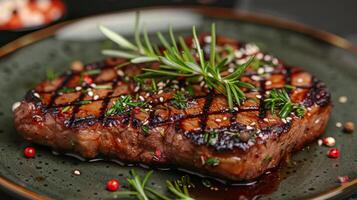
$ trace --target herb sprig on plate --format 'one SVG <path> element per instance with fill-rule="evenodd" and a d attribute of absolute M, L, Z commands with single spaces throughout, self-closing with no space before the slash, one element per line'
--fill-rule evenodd
<path fill-rule="evenodd" d="M 288 94 L 285 89 L 273 89 L 270 93 L 268 97 L 264 100 L 266 108 L 271 109 L 271 112 L 274 114 L 277 109 L 280 110 L 278 114 L 281 118 L 285 118 L 289 116 L 290 114 L 294 112 L 298 117 L 303 117 L 305 112 L 305 107 L 299 104 L 292 103 Z"/>
<path fill-rule="evenodd" d="M 171 198 L 159 193 L 152 188 L 148 186 L 147 185 L 148 180 L 149 180 L 153 173 L 153 171 L 149 171 L 144 177 L 143 179 L 137 174 L 135 170 L 131 170 L 130 173 L 132 177 L 127 179 L 128 182 L 130 187 L 128 191 L 119 191 L 114 193 L 115 198 L 116 197 L 121 196 L 129 196 L 136 197 L 136 199 L 143 200 L 149 200 L 153 199 L 158 200 L 170 200 Z M 194 200 L 189 194 L 188 189 L 188 185 L 185 180 L 177 180 L 175 181 L 168 181 L 167 180 L 166 185 L 170 192 L 177 198 L 174 199 L 185 200 Z"/>
<path fill-rule="evenodd" d="M 232 60 L 229 55 L 223 58 L 219 58 L 216 48 L 216 28 L 214 23 L 211 27 L 211 33 L 210 52 L 208 61 L 199 41 L 195 27 L 192 28 L 193 38 L 193 42 L 195 49 L 194 53 L 191 51 L 182 37 L 179 37 L 179 45 L 171 27 L 169 28 L 170 42 L 160 33 L 157 33 L 160 42 L 165 49 L 162 53 L 156 45 L 152 45 L 145 27 L 142 35 L 139 25 L 139 18 L 137 15 L 135 26 L 135 45 L 122 36 L 103 26 L 99 26 L 102 33 L 120 46 L 124 50 L 104 50 L 101 52 L 105 55 L 130 59 L 130 62 L 137 63 L 156 61 L 160 63 L 160 69 L 153 69 L 145 68 L 145 73 L 140 76 L 143 78 L 165 77 L 169 78 L 180 77 L 193 77 L 202 78 L 205 83 L 210 89 L 214 89 L 219 92 L 227 96 L 227 100 L 230 108 L 233 108 L 234 103 L 240 104 L 245 98 L 245 95 L 241 88 L 247 88 L 251 89 L 255 87 L 249 83 L 240 81 L 239 79 L 249 65 L 253 61 L 253 57 L 245 63 L 240 65 L 237 64 L 234 71 L 228 74 L 223 75 L 226 70 L 226 65 Z"/>

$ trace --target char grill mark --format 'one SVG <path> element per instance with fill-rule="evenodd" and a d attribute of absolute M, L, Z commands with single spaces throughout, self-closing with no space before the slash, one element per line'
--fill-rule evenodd
<path fill-rule="evenodd" d="M 182 126 L 178 126 L 179 130 L 198 144 L 202 144 L 202 139 L 207 131 L 211 130 L 206 128 L 210 116 L 217 115 L 228 115 L 230 120 L 228 125 L 213 129 L 215 131 L 219 133 L 219 138 L 217 144 L 212 146 L 219 150 L 224 150 L 231 149 L 235 146 L 241 145 L 241 142 L 235 137 L 226 133 L 228 131 L 242 131 L 247 129 L 247 125 L 237 122 L 237 115 L 246 112 L 258 111 L 258 116 L 261 121 L 266 117 L 266 110 L 264 104 L 264 99 L 266 91 L 272 90 L 266 88 L 267 80 L 264 78 L 259 81 L 260 87 L 258 91 L 260 96 L 259 105 L 246 108 L 241 106 L 236 110 L 230 111 L 226 108 L 216 111 L 210 111 L 212 103 L 216 98 L 222 97 L 222 94 L 217 94 L 211 91 L 205 97 L 201 96 L 192 97 L 191 100 L 198 100 L 204 97 L 204 105 L 200 113 L 192 114 L 181 114 L 175 117 L 169 110 L 169 119 L 160 119 L 155 114 L 155 109 L 149 111 L 149 120 L 148 124 L 150 128 L 153 128 L 167 124 L 174 123 L 181 124 L 185 120 L 199 119 L 199 129 L 194 131 L 186 130 Z M 53 92 L 49 91 L 44 93 L 53 93 L 49 105 L 45 108 L 48 110 L 55 108 L 59 109 L 65 106 L 73 106 L 73 110 L 70 118 L 66 123 L 67 127 L 76 126 L 81 126 L 81 124 L 94 125 L 95 123 L 110 124 L 117 124 L 117 119 L 105 116 L 105 112 L 108 108 L 110 101 L 122 95 L 112 96 L 116 88 L 119 81 L 123 81 L 119 76 L 109 81 L 102 81 L 97 84 L 111 83 L 112 89 L 103 97 L 96 100 L 91 100 L 91 102 L 102 101 L 99 117 L 91 115 L 79 118 L 75 118 L 81 106 L 78 102 L 82 101 L 86 94 L 82 92 L 77 99 L 69 103 L 61 105 L 53 105 L 56 99 L 60 90 L 64 88 L 74 77 L 76 73 L 66 73 L 62 84 Z M 309 90 L 305 103 L 309 105 L 314 102 L 320 102 L 319 106 L 329 101 L 322 97 L 330 98 L 324 92 L 324 85 L 320 84 L 317 80 L 313 79 L 312 87 L 308 86 L 297 86 L 297 88 L 305 89 Z M 292 75 L 301 71 L 296 68 L 292 71 L 290 67 L 284 67 L 279 71 L 274 71 L 269 74 L 274 75 L 278 75 L 283 74 L 284 84 L 291 84 Z M 136 129 L 141 126 L 142 122 L 134 117 L 132 111 L 122 116 L 121 124 L 131 124 Z M 287 131 L 290 124 L 286 123 L 275 127 L 275 129 L 269 127 L 261 130 L 262 133 L 267 134 L 273 132 L 279 134 Z M 91 69 L 95 69 L 114 68 L 105 61 L 100 64 L 100 67 L 93 67 L 93 65 L 89 65 Z M 154 108 L 161 105 L 168 105 L 171 99 L 167 99 L 163 102 L 153 103 Z M 251 73 L 245 77 L 251 77 L 257 74 Z M 84 89 L 90 88 L 87 84 Z M 129 86 L 135 83 L 129 82 Z M 315 97 L 319 93 L 319 99 Z"/>

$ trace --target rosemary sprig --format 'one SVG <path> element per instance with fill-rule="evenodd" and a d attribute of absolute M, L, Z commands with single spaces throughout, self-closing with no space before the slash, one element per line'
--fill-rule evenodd
<path fill-rule="evenodd" d="M 264 100 L 266 108 L 271 109 L 272 114 L 275 114 L 275 110 L 279 109 L 280 110 L 278 114 L 281 118 L 284 118 L 288 117 L 291 113 L 295 113 L 298 117 L 303 117 L 304 115 L 305 109 L 302 105 L 298 104 L 292 103 L 288 94 L 285 89 L 273 89 L 270 93 L 268 97 Z"/>
<path fill-rule="evenodd" d="M 234 103 L 240 104 L 245 98 L 245 95 L 241 88 L 247 88 L 251 89 L 255 87 L 248 83 L 238 80 L 249 64 L 252 62 L 253 58 L 244 64 L 236 66 L 235 70 L 231 73 L 223 76 L 222 74 L 225 70 L 226 65 L 232 60 L 231 54 L 224 58 L 219 58 L 216 49 L 216 29 L 215 24 L 212 24 L 211 31 L 211 35 L 210 54 L 209 61 L 205 61 L 205 53 L 202 48 L 198 39 L 195 27 L 192 28 L 195 51 L 199 58 L 195 60 L 195 57 L 186 44 L 183 38 L 179 36 L 179 46 L 174 35 L 172 28 L 169 28 L 170 42 L 159 32 L 158 37 L 165 49 L 162 54 L 157 47 L 151 44 L 146 30 L 143 31 L 143 40 L 141 37 L 141 32 L 139 26 L 139 21 L 137 15 L 135 26 L 135 45 L 130 42 L 122 36 L 117 34 L 104 26 L 100 26 L 100 30 L 110 39 L 117 43 L 125 51 L 115 50 L 102 50 L 103 55 L 127 58 L 133 63 L 147 62 L 152 61 L 157 61 L 161 64 L 159 69 L 151 69 L 145 68 L 145 73 L 139 76 L 143 78 L 166 77 L 170 78 L 177 77 L 202 77 L 208 87 L 217 91 L 227 96 L 227 100 L 230 108 L 233 108 Z"/>
<path fill-rule="evenodd" d="M 143 107 L 147 104 L 144 102 L 137 102 L 133 101 L 131 96 L 129 95 L 122 95 L 117 99 L 115 103 L 111 108 L 106 111 L 105 116 L 109 116 L 114 114 L 121 113 L 125 112 L 127 109 L 135 107 Z"/>
<path fill-rule="evenodd" d="M 136 197 L 136 199 L 143 200 L 152 200 L 150 199 L 159 200 L 168 200 L 172 199 L 168 197 L 157 192 L 152 188 L 148 186 L 147 185 L 148 180 L 149 180 L 153 173 L 153 171 L 149 171 L 144 177 L 143 179 L 137 174 L 135 170 L 131 169 L 130 173 L 132 177 L 127 179 L 128 182 L 130 187 L 130 191 L 119 191 L 114 193 L 114 196 L 129 196 Z M 188 188 L 186 182 L 177 180 L 172 182 L 167 180 L 166 184 L 169 190 L 176 198 L 176 199 L 183 200 L 195 200 L 189 195 Z"/>

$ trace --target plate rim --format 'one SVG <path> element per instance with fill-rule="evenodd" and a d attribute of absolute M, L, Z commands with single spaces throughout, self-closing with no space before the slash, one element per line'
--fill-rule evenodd
<path fill-rule="evenodd" d="M 314 28 L 310 26 L 297 22 L 266 14 L 263 14 L 255 12 L 238 10 L 233 8 L 229 8 L 206 6 L 149 6 L 151 7 L 134 8 L 88 16 L 72 20 L 67 20 L 40 30 L 34 31 L 6 44 L 0 48 L 0 58 L 9 55 L 17 50 L 54 35 L 57 30 L 70 24 L 83 20 L 111 14 L 131 12 L 139 10 L 175 9 L 176 10 L 190 10 L 206 16 L 217 17 L 225 19 L 230 19 L 253 23 L 296 32 L 310 37 L 339 48 L 344 49 L 353 54 L 357 55 L 357 46 L 353 45 L 350 41 L 342 37 L 332 33 Z M 0 186 L 5 192 L 25 198 L 30 199 L 47 200 L 51 198 L 42 195 L 16 183 L 9 180 L 0 173 Z M 350 188 L 357 187 L 357 178 L 350 182 L 334 188 L 332 188 L 308 199 L 326 199 L 335 197 L 343 193 Z"/>

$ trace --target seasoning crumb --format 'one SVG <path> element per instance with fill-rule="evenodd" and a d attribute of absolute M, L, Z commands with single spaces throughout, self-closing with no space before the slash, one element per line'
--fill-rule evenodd
<path fill-rule="evenodd" d="M 317 141 L 319 146 L 321 146 L 323 144 L 323 140 L 321 139 L 320 139 Z"/>
<path fill-rule="evenodd" d="M 348 176 L 338 176 L 337 178 L 341 184 L 348 183 L 350 180 Z"/>
<path fill-rule="evenodd" d="M 99 98 L 98 94 L 97 96 L 96 94 L 93 98 L 93 100 L 98 100 Z"/>
<path fill-rule="evenodd" d="M 214 120 L 217 122 L 221 122 L 222 120 L 218 118 Z"/>
<path fill-rule="evenodd" d="M 336 127 L 341 128 L 342 127 L 342 123 L 341 122 L 337 122 L 336 125 Z"/>
<path fill-rule="evenodd" d="M 81 173 L 80 170 L 76 169 L 73 171 L 73 174 L 78 176 L 82 174 Z"/>
<path fill-rule="evenodd" d="M 339 98 L 339 102 L 342 103 L 347 103 L 348 99 L 347 96 L 340 96 Z"/>
<path fill-rule="evenodd" d="M 354 123 L 350 121 L 346 122 L 343 126 L 343 131 L 346 133 L 350 133 L 354 132 Z"/>

